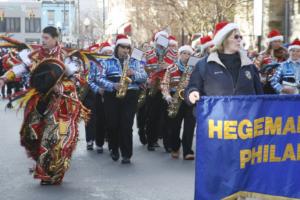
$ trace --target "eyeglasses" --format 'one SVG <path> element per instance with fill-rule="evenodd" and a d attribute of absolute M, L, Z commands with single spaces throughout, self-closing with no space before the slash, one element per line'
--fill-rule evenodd
<path fill-rule="evenodd" d="M 189 52 L 183 51 L 181 54 L 189 55 L 190 57 L 191 53 Z"/>
<path fill-rule="evenodd" d="M 237 40 L 240 39 L 242 40 L 244 38 L 240 35 L 235 35 L 234 38 L 235 39 Z"/>
<path fill-rule="evenodd" d="M 126 48 L 127 49 L 131 49 L 131 47 L 129 46 L 120 45 L 121 48 L 125 49 Z"/>

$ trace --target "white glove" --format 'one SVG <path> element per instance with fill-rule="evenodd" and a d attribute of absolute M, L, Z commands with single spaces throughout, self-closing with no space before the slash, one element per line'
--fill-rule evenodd
<path fill-rule="evenodd" d="M 198 101 L 200 99 L 200 95 L 198 91 L 194 91 L 190 93 L 188 99 L 189 97 L 189 101 L 193 104 L 195 104 L 197 100 Z"/>
<path fill-rule="evenodd" d="M 165 96 L 165 99 L 168 104 L 172 103 L 173 99 L 171 96 L 167 96 L 166 98 Z"/>

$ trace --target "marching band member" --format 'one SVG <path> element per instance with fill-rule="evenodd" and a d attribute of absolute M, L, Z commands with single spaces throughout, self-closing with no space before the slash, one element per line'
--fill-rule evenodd
<path fill-rule="evenodd" d="M 58 40 L 59 35 L 58 30 L 54 27 L 49 26 L 43 29 L 42 40 L 43 38 L 43 46 L 35 51 L 31 52 L 27 49 L 20 52 L 19 55 L 22 60 L 21 64 L 15 66 L 0 78 L 0 89 L 5 82 L 11 81 L 29 71 L 31 88 L 21 102 L 25 104 L 24 121 L 20 132 L 21 140 L 21 145 L 25 147 L 29 157 L 35 160 L 36 165 L 33 170 L 34 178 L 41 179 L 41 184 L 46 185 L 61 184 L 65 173 L 69 167 L 72 153 L 76 146 L 78 138 L 78 122 L 80 117 L 87 119 L 89 111 L 83 106 L 78 97 L 75 84 L 69 79 L 79 68 L 78 64 L 73 62 L 68 56 L 68 53 L 59 45 Z"/>
<path fill-rule="evenodd" d="M 168 126 L 171 130 L 171 136 L 170 134 L 172 152 L 171 154 L 173 158 L 179 158 L 179 150 L 182 142 L 183 150 L 183 158 L 186 160 L 194 160 L 194 153 L 192 149 L 192 144 L 195 125 L 195 118 L 193 115 L 193 107 L 189 105 L 182 101 L 183 96 L 183 92 L 189 81 L 190 76 L 192 72 L 192 67 L 187 65 L 188 61 L 190 57 L 194 52 L 191 46 L 186 45 L 179 48 L 179 58 L 174 64 L 169 66 L 167 69 L 161 84 L 162 92 L 164 98 L 167 102 L 169 106 L 168 109 Z M 183 135 L 182 140 L 180 138 L 181 126 L 183 119 L 184 121 Z"/>
<path fill-rule="evenodd" d="M 288 51 L 284 48 L 282 44 L 284 39 L 283 37 L 278 30 L 275 29 L 271 31 L 270 32 L 267 37 L 267 45 L 268 43 L 267 49 L 259 53 L 259 54 L 254 61 L 254 64 L 259 68 L 257 69 L 261 70 L 264 64 L 264 61 L 269 60 L 273 63 L 280 63 L 285 61 L 288 57 Z M 264 93 L 269 94 L 276 94 L 276 92 L 271 85 L 270 81 L 266 81 L 267 77 L 265 76 L 269 76 L 269 73 L 272 77 L 275 72 L 275 67 L 273 70 L 269 71 L 268 75 L 264 74 L 260 74 L 264 89 Z"/>
<path fill-rule="evenodd" d="M 146 83 L 141 85 L 140 86 L 140 91 L 137 109 L 137 123 L 138 133 L 140 141 L 143 145 L 145 145 L 149 142 L 147 140 L 146 129 L 147 111 L 147 101 L 146 103 L 147 90 Z M 148 42 L 144 42 L 141 46 L 142 51 L 145 52 L 146 52 L 152 48 Z M 146 62 L 146 58 L 144 56 L 142 62 L 144 66 Z"/>
<path fill-rule="evenodd" d="M 97 80 L 97 74 L 100 74 L 102 69 L 100 63 L 106 56 L 111 56 L 113 53 L 113 49 L 111 45 L 107 42 L 102 42 L 99 47 L 99 54 L 104 56 L 103 58 L 101 57 L 96 58 L 97 62 L 98 63 L 91 61 L 90 70 L 88 76 L 88 82 L 90 90 L 84 102 L 87 107 L 91 110 L 91 116 L 89 122 L 85 125 L 86 133 L 87 150 L 93 150 L 94 142 L 96 143 L 96 151 L 99 153 L 103 153 L 103 148 L 105 136 L 105 122 L 104 103 L 103 98 L 104 88 L 100 87 L 99 80 Z"/>
<path fill-rule="evenodd" d="M 149 91 L 146 102 L 147 102 L 148 118 L 146 127 L 146 131 L 148 142 L 148 147 L 147 147 L 149 151 L 155 151 L 155 147 L 158 147 L 157 141 L 159 135 L 166 136 L 167 132 L 166 127 L 166 120 L 165 113 L 167 106 L 165 102 L 162 97 L 160 89 L 160 83 L 164 75 L 164 73 L 167 67 L 175 62 L 177 58 L 177 47 L 178 45 L 175 38 L 173 36 L 169 37 L 168 33 L 164 31 L 159 31 L 161 32 L 156 33 L 154 38 L 155 44 L 155 48 L 150 50 L 151 51 L 146 52 L 146 58 L 147 62 L 145 68 L 149 75 L 148 83 Z M 169 43 L 167 48 L 157 43 L 158 37 L 164 37 L 169 39 Z M 167 152 L 169 151 L 169 147 L 166 140 L 164 140 L 164 145 Z"/>
<path fill-rule="evenodd" d="M 275 62 L 280 63 L 288 59 L 288 53 L 287 51 L 282 45 L 284 39 L 283 37 L 278 30 L 275 29 L 271 31 L 270 32 L 267 37 L 267 45 L 268 43 L 267 49 L 259 53 L 259 56 L 255 59 L 254 64 L 259 68 L 261 68 L 262 63 L 264 59 L 264 58 L 269 57 Z"/>
<path fill-rule="evenodd" d="M 133 144 L 132 143 L 132 128 L 138 100 L 139 89 L 139 85 L 145 82 L 147 78 L 147 75 L 141 62 L 130 57 L 131 48 L 131 42 L 126 35 L 120 35 L 117 36 L 115 49 L 112 57 L 101 62 L 102 68 L 102 72 L 100 78 L 100 86 L 104 88 L 104 104 L 109 141 L 111 149 L 111 156 L 114 161 L 119 160 L 119 150 L 121 151 L 122 161 L 123 164 L 127 164 L 131 162 Z"/>
<path fill-rule="evenodd" d="M 198 55 L 195 56 L 200 57 L 204 57 L 209 55 L 210 49 L 213 45 L 213 42 L 211 37 L 209 36 L 204 36 L 200 38 L 200 52 L 196 54 Z"/>
<path fill-rule="evenodd" d="M 2 57 L 2 64 L 5 70 L 6 71 L 10 70 L 13 66 L 23 63 L 16 57 L 18 57 L 17 52 L 18 54 L 17 50 L 13 49 L 7 53 L 7 54 Z M 15 93 L 20 91 L 22 86 L 21 82 L 23 81 L 22 75 L 21 77 L 16 78 L 12 81 L 10 81 L 6 84 L 7 86 L 7 96 L 9 100 L 9 103 L 7 104 L 7 108 L 13 108 L 11 101 L 12 89 L 13 91 L 13 88 Z"/>
<path fill-rule="evenodd" d="M 271 84 L 276 91 L 277 93 L 284 94 L 299 94 L 300 84 L 300 43 L 299 39 L 295 39 L 290 45 L 288 48 L 289 55 L 289 59 L 286 61 L 280 64 L 281 65 L 277 68 L 275 73 L 271 79 Z"/>

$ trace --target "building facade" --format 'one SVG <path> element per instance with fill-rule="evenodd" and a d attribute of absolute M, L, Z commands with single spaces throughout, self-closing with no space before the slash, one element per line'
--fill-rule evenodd
<path fill-rule="evenodd" d="M 22 42 L 38 44 L 41 42 L 41 3 L 33 0 L 11 0 L 9 1 L 0 2 L 0 34 L 10 36 Z"/>
<path fill-rule="evenodd" d="M 77 37 L 75 37 L 76 33 L 76 25 L 77 27 L 76 20 L 77 22 L 76 2 L 73 0 L 57 0 L 53 1 L 50 0 L 46 1 L 41 1 L 42 17 L 42 28 L 46 27 L 47 26 L 53 26 L 57 27 L 60 31 L 61 32 L 62 42 L 76 44 L 77 42 Z"/>
<path fill-rule="evenodd" d="M 250 49 L 257 49 L 258 43 L 262 44 L 261 45 L 262 49 L 267 46 L 266 38 L 268 33 L 273 29 L 277 29 L 284 35 L 285 43 L 288 43 L 296 38 L 300 38 L 300 0 L 261 0 L 262 4 L 262 20 L 261 24 L 262 28 L 261 33 L 261 40 L 255 33 L 255 29 L 258 25 L 254 19 L 257 14 L 257 10 L 254 9 L 254 1 L 250 1 L 242 3 L 242 4 L 236 7 L 237 11 L 235 17 L 235 22 L 239 24 L 241 28 L 242 35 L 244 36 L 245 41 Z"/>
<path fill-rule="evenodd" d="M 292 6 L 291 19 L 291 40 L 295 39 L 296 38 L 300 38 L 300 0 L 295 0 L 293 1 L 292 2 Z"/>

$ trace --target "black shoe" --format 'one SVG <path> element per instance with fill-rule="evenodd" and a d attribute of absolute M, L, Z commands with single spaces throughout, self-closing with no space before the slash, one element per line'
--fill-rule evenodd
<path fill-rule="evenodd" d="M 116 152 L 112 151 L 111 152 L 111 157 L 113 161 L 118 161 L 120 156 L 119 157 L 119 153 L 117 150 Z"/>
<path fill-rule="evenodd" d="M 130 158 L 126 158 L 124 157 L 121 162 L 123 164 L 130 164 L 131 162 Z"/>
<path fill-rule="evenodd" d="M 62 184 L 62 180 L 56 182 L 41 180 L 40 182 L 41 187 L 42 186 L 46 186 L 57 185 L 61 185 Z"/>
<path fill-rule="evenodd" d="M 92 151 L 93 149 L 93 142 L 87 142 L 87 149 L 88 151 Z"/>
<path fill-rule="evenodd" d="M 49 181 L 41 180 L 40 185 L 45 186 L 49 185 L 53 185 L 51 181 Z"/>
<path fill-rule="evenodd" d="M 149 152 L 150 151 L 155 151 L 155 149 L 154 145 L 150 145 L 150 143 L 147 148 Z"/>
<path fill-rule="evenodd" d="M 154 144 L 153 142 L 153 145 L 155 148 L 159 148 L 161 146 L 157 143 L 159 142 L 155 142 Z"/>
<path fill-rule="evenodd" d="M 140 141 L 143 145 L 145 145 L 147 144 L 147 140 L 146 136 L 143 131 L 139 130 L 139 134 L 138 132 Z"/>
<path fill-rule="evenodd" d="M 8 103 L 7 106 L 8 109 L 12 109 L 13 107 L 14 106 L 10 103 Z"/>
<path fill-rule="evenodd" d="M 103 147 L 101 146 L 96 146 L 97 153 L 102 154 L 103 152 Z"/>

